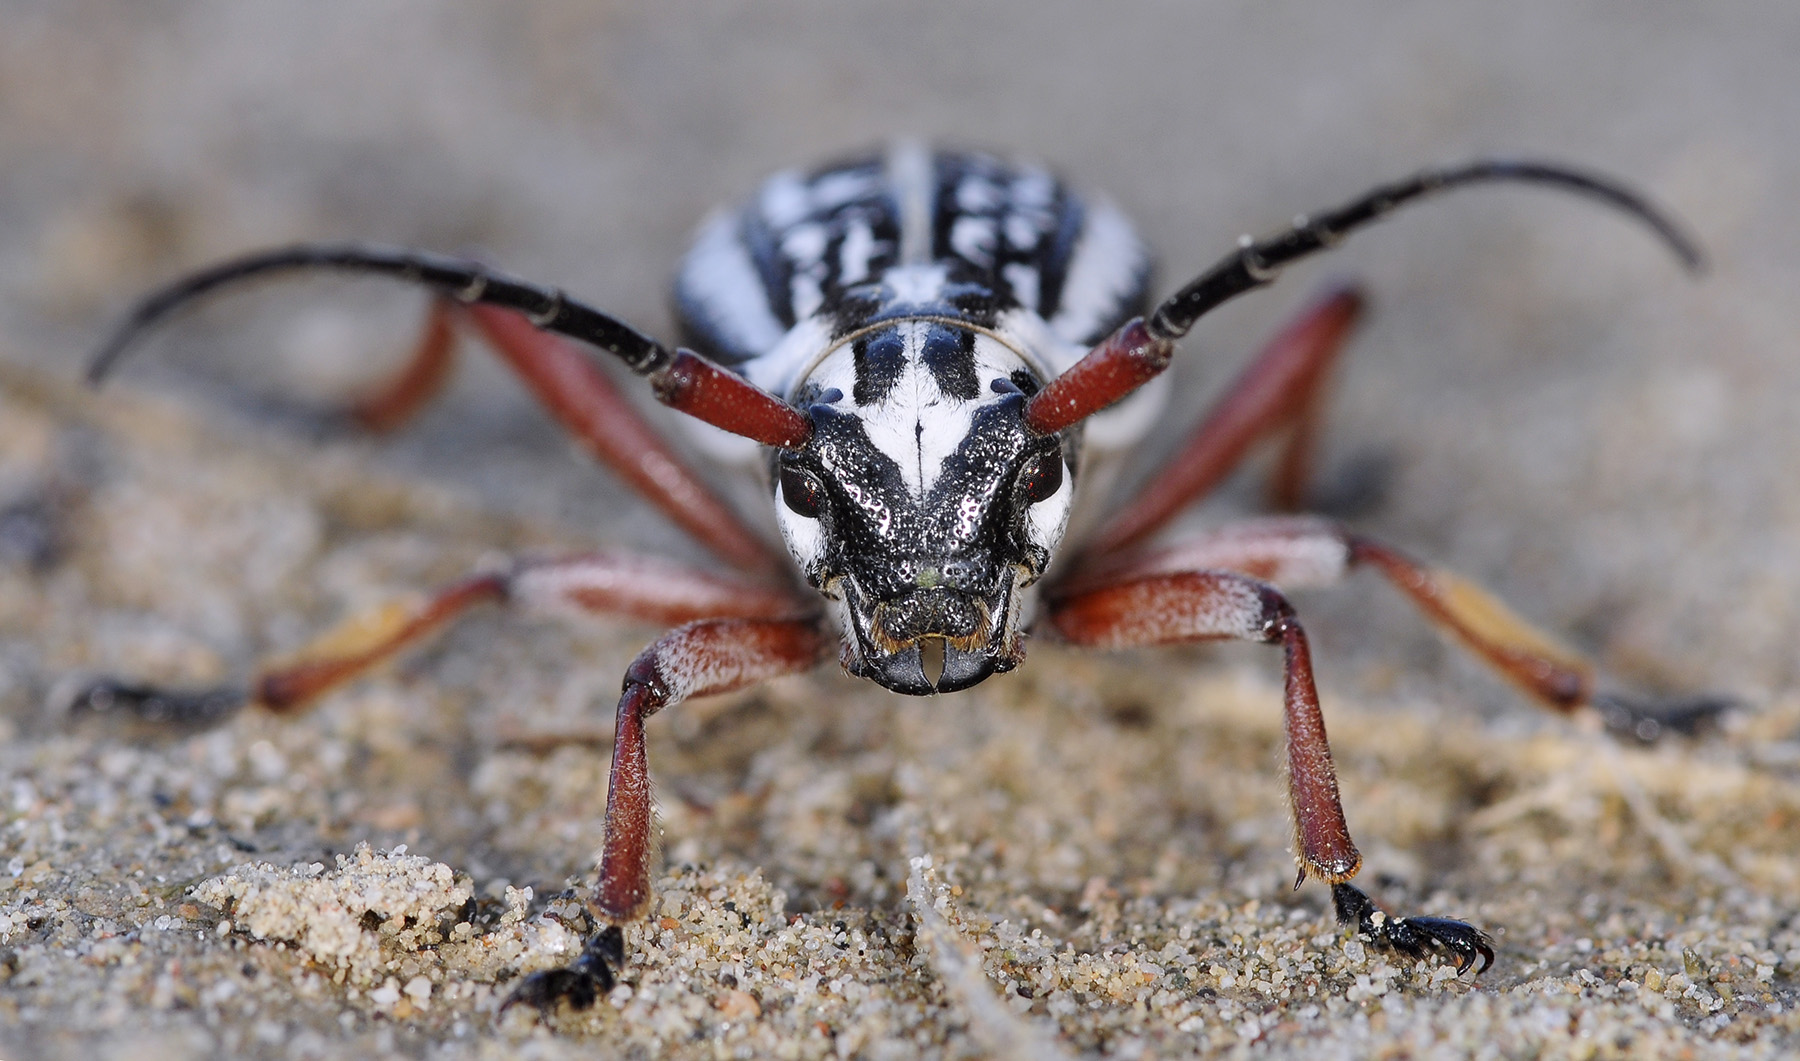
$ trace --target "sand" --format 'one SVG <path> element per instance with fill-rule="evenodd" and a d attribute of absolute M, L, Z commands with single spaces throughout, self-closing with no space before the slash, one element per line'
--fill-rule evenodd
<path fill-rule="evenodd" d="M 1076 6 L 843 13 L 792 5 L 627 10 L 554 3 L 526 16 L 384 3 L 298 14 L 187 2 L 130 8 L 89 0 L 10 13 L 0 62 L 0 788 L 0 1057 L 1788 1057 L 1800 1047 L 1800 707 L 1793 647 L 1800 624 L 1800 462 L 1795 111 L 1788 63 L 1800 26 L 1787 4 L 1652 8 L 1627 20 L 1528 3 L 1500 16 L 1383 4 L 1329 17 L 1307 6 L 1139 7 L 1103 19 Z M 1310 289 L 1347 274 L 1368 283 L 1376 308 L 1344 371 L 1328 434 L 1320 497 L 1362 527 L 1481 579 L 1638 690 L 1727 692 L 1745 703 L 1718 733 L 1641 748 L 1535 709 L 1444 644 L 1373 579 L 1302 595 L 1365 887 L 1398 910 L 1467 917 L 1496 934 L 1500 960 L 1480 978 L 1395 961 L 1336 928 L 1319 884 L 1295 892 L 1280 768 L 1279 673 L 1273 653 L 1249 646 L 1093 656 L 1039 643 L 1020 672 L 957 696 L 908 701 L 827 670 L 667 711 L 648 726 L 664 850 L 653 911 L 630 931 L 626 981 L 590 1013 L 497 1012 L 516 978 L 571 956 L 601 828 L 613 698 L 624 666 L 655 628 L 482 616 L 294 721 L 249 714 L 210 734 L 150 741 L 59 715 L 72 676 L 106 672 L 188 684 L 231 679 L 355 611 L 438 586 L 498 557 L 617 545 L 694 559 L 700 554 L 575 457 L 496 368 L 474 356 L 441 407 L 391 442 L 313 436 L 298 415 L 405 347 L 418 304 L 358 286 L 302 284 L 251 295 L 181 325 L 103 394 L 78 387 L 79 356 L 131 294 L 185 266 L 283 239 L 348 235 L 484 253 L 667 332 L 662 287 L 691 225 L 760 173 L 899 131 L 995 144 L 1048 160 L 1119 197 L 1175 272 L 1203 264 L 1242 229 L 1262 230 L 1424 161 L 1513 147 L 1586 160 L 1634 177 L 1691 220 L 1715 265 L 1693 284 L 1629 227 L 1536 194 L 1472 196 L 1393 223 L 1220 318 L 1188 347 L 1177 407 L 1192 410 Z M 1197 517 L 1223 520 L 1255 506 L 1247 479 Z"/>

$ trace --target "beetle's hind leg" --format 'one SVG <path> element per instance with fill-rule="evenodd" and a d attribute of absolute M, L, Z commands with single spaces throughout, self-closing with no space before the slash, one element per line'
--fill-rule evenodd
<path fill-rule="evenodd" d="M 1730 697 L 1701 696 L 1661 701 L 1599 689 L 1598 672 L 1593 664 L 1532 625 L 1483 588 L 1456 574 L 1419 563 L 1392 547 L 1362 535 L 1332 529 L 1346 544 L 1350 566 L 1371 568 L 1407 596 L 1430 621 L 1454 637 L 1496 671 L 1545 706 L 1568 714 L 1591 706 L 1614 735 L 1648 744 L 1669 732 L 1695 735 L 1737 704 Z"/>
<path fill-rule="evenodd" d="M 1049 602 L 1048 619 L 1053 630 L 1070 643 L 1109 649 L 1195 641 L 1238 640 L 1281 645 L 1284 658 L 1284 704 L 1289 792 L 1299 873 L 1296 886 L 1310 876 L 1331 885 L 1339 917 L 1379 945 L 1408 957 L 1448 955 L 1462 972 L 1480 958 L 1482 971 L 1492 962 L 1492 942 L 1483 931 L 1464 922 L 1434 917 L 1393 917 L 1378 910 L 1365 894 L 1347 883 L 1361 868 L 1361 857 L 1348 831 L 1316 687 L 1307 639 L 1289 603 L 1273 585 L 1235 572 L 1216 570 L 1181 570 L 1097 580 L 1060 590 Z"/>
<path fill-rule="evenodd" d="M 342 409 L 336 419 L 379 434 L 395 430 L 417 415 L 448 381 L 454 362 L 456 323 L 472 326 L 498 358 L 517 375 L 535 399 L 585 451 L 717 556 L 742 569 L 768 572 L 785 571 L 785 561 L 727 505 L 585 352 L 570 341 L 541 331 L 516 312 L 489 306 L 460 307 L 444 296 L 433 299 L 420 339 L 405 365 Z"/>
<path fill-rule="evenodd" d="M 455 310 L 450 301 L 434 296 L 416 345 L 404 365 L 391 375 L 375 384 L 349 403 L 339 416 L 363 430 L 383 434 L 396 430 L 412 419 L 440 392 L 448 381 L 455 363 Z"/>

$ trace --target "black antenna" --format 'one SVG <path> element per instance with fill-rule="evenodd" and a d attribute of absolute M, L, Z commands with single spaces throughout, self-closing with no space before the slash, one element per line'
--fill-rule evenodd
<path fill-rule="evenodd" d="M 1488 159 L 1423 171 L 1409 178 L 1379 186 L 1344 205 L 1324 213 L 1298 218 L 1289 230 L 1261 240 L 1244 240 L 1239 248 L 1156 307 L 1148 320 L 1148 330 L 1155 339 L 1174 340 L 1184 336 L 1203 315 L 1237 295 L 1273 282 L 1286 265 L 1331 247 L 1351 232 L 1416 199 L 1471 184 L 1498 181 L 1540 184 L 1591 197 L 1626 213 L 1651 228 L 1692 273 L 1704 270 L 1704 258 L 1697 244 L 1670 217 L 1634 191 L 1605 177 L 1546 162 Z"/>
<path fill-rule="evenodd" d="M 560 290 L 515 279 L 474 262 L 414 251 L 357 244 L 304 244 L 243 257 L 194 273 L 145 296 L 95 354 L 86 371 L 89 382 L 98 385 L 145 331 L 187 304 L 219 288 L 271 274 L 309 270 L 331 270 L 385 276 L 432 288 L 464 304 L 489 304 L 517 310 L 539 328 L 585 342 L 619 357 L 635 374 L 648 375 L 669 366 L 674 356 L 667 348 L 614 317 L 575 300 Z"/>

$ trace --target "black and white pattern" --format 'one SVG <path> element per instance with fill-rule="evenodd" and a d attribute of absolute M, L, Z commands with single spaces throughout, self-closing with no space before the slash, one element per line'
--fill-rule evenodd
<path fill-rule="evenodd" d="M 706 225 L 677 277 L 677 305 L 690 342 L 720 362 L 740 367 L 774 351 L 788 331 L 812 318 L 828 318 L 840 329 L 853 329 L 900 304 L 924 306 L 992 328 L 1017 309 L 1041 318 L 1060 342 L 1084 349 L 1143 308 L 1149 273 L 1148 255 L 1123 215 L 1105 201 L 1086 201 L 1040 167 L 1010 164 L 983 153 L 936 151 L 904 143 L 885 151 L 805 172 L 787 171 L 767 180 L 755 198 L 735 212 L 718 215 Z"/>
<path fill-rule="evenodd" d="M 1143 246 L 1117 209 L 1076 195 L 1046 171 L 985 156 L 899 144 L 882 153 L 771 177 L 748 203 L 707 223 L 678 275 L 677 304 L 689 339 L 701 350 L 805 411 L 815 432 L 804 448 L 775 455 L 771 479 L 782 536 L 809 582 L 837 602 L 850 670 L 898 691 L 920 694 L 961 688 L 1018 664 L 1031 586 L 1043 575 L 1069 524 L 1082 427 L 1048 439 L 1025 428 L 1024 401 L 1142 307 L 1149 271 Z M 944 653 L 936 673 L 925 663 L 924 648 L 935 643 Z M 1154 404 L 1155 393 L 1130 405 Z"/>

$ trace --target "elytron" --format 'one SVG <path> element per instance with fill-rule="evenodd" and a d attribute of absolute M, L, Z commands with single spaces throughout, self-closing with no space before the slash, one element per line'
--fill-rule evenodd
<path fill-rule="evenodd" d="M 443 588 L 420 609 L 346 647 L 339 637 L 238 687 L 171 691 L 108 678 L 84 688 L 76 707 L 174 727 L 219 723 L 247 704 L 292 713 L 484 603 L 642 617 L 673 626 L 627 668 L 617 712 L 603 846 L 589 910 L 598 925 L 574 963 L 523 979 L 507 1003 L 591 1005 L 626 964 L 623 928 L 646 911 L 652 886 L 652 808 L 643 721 L 673 703 L 812 668 L 835 654 L 846 673 L 911 696 L 955 692 L 1022 665 L 1031 637 L 1102 649 L 1229 638 L 1280 646 L 1284 661 L 1287 762 L 1298 876 L 1329 884 L 1339 920 L 1399 955 L 1487 967 L 1495 956 L 1488 935 L 1462 920 L 1386 914 L 1350 882 L 1361 866 L 1341 806 L 1305 634 L 1282 590 L 1336 582 L 1355 569 L 1372 569 L 1412 600 L 1425 616 L 1538 701 L 1559 710 L 1597 709 L 1616 728 L 1642 736 L 1706 711 L 1704 702 L 1671 716 L 1598 689 L 1597 673 L 1471 584 L 1326 519 L 1283 514 L 1168 542 L 1157 537 L 1177 512 L 1212 489 L 1256 442 L 1280 445 L 1270 495 L 1282 510 L 1301 501 L 1327 373 L 1362 307 L 1354 289 L 1330 291 L 1269 343 L 1136 498 L 1109 498 L 1109 471 L 1156 423 L 1175 346 L 1207 312 L 1409 202 L 1479 182 L 1524 182 L 1591 198 L 1645 225 L 1691 269 L 1701 262 L 1695 244 L 1645 199 L 1612 179 L 1544 162 L 1487 160 L 1423 171 L 1239 245 L 1169 297 L 1151 302 L 1149 254 L 1123 214 L 1032 165 L 908 143 L 769 179 L 747 203 L 706 223 L 679 270 L 674 298 L 688 348 L 672 348 L 560 291 L 512 278 L 477 262 L 358 244 L 308 244 L 251 255 L 183 278 L 143 299 L 91 364 L 97 382 L 148 328 L 199 296 L 266 274 L 326 269 L 390 277 L 439 294 L 411 362 L 347 411 L 367 429 L 391 429 L 425 403 L 450 369 L 453 329 L 472 327 L 587 450 L 731 568 L 729 575 L 613 553 L 528 561 Z M 727 506 L 631 405 L 585 347 L 606 352 L 648 383 L 656 398 L 700 423 L 705 450 L 759 478 L 773 515 L 753 520 Z"/>

